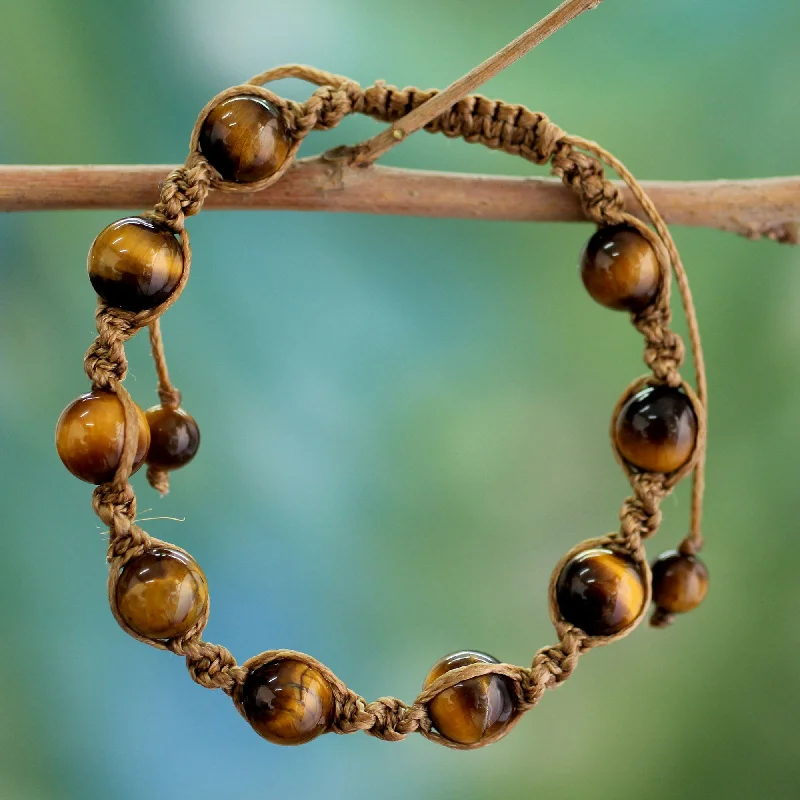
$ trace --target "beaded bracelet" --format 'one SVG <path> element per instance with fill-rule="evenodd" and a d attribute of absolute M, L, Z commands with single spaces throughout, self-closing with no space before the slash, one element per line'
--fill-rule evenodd
<path fill-rule="evenodd" d="M 650 623 L 660 628 L 700 603 L 707 589 L 708 571 L 698 558 L 706 439 L 706 384 L 700 337 L 687 277 L 674 243 L 658 211 L 626 168 L 598 144 L 565 133 L 542 114 L 477 95 L 467 97 L 430 122 L 425 129 L 504 151 L 550 167 L 580 198 L 586 217 L 598 226 L 581 256 L 581 275 L 588 293 L 605 307 L 629 312 L 632 324 L 644 336 L 648 374 L 626 388 L 612 415 L 611 440 L 614 454 L 634 490 L 621 506 L 619 530 L 574 546 L 557 564 L 549 584 L 549 609 L 560 642 L 537 652 L 529 669 L 500 662 L 485 653 L 463 650 L 435 663 L 411 706 L 389 696 L 368 703 L 313 657 L 290 650 L 267 651 L 239 665 L 227 649 L 201 639 L 210 609 L 205 575 L 185 550 L 149 536 L 136 522 L 136 499 L 128 478 L 146 461 L 148 482 L 164 495 L 170 472 L 189 463 L 199 447 L 199 430 L 169 378 L 158 319 L 179 297 L 190 274 L 191 251 L 184 218 L 199 212 L 210 189 L 235 192 L 262 190 L 280 179 L 293 162 L 302 139 L 312 130 L 330 130 L 349 114 L 360 113 L 392 124 L 436 92 L 394 88 L 381 82 L 364 89 L 351 80 L 308 67 L 289 65 L 265 72 L 212 98 L 197 118 L 186 163 L 167 175 L 153 212 L 112 222 L 93 242 L 88 259 L 89 278 L 98 296 L 97 337 L 84 358 L 92 390 L 69 405 L 58 420 L 55 442 L 62 461 L 75 476 L 94 484 L 93 509 L 108 527 L 108 601 L 121 628 L 141 642 L 184 656 L 191 677 L 202 686 L 222 689 L 257 733 L 275 744 L 301 744 L 329 731 L 342 734 L 360 731 L 394 742 L 414 731 L 451 748 L 473 749 L 501 739 L 548 689 L 568 679 L 583 652 L 626 636 L 642 619 L 652 598 L 656 609 Z M 677 548 L 648 565 L 643 540 L 657 532 L 661 519 L 660 503 L 689 472 L 694 478 L 690 531 Z M 143 413 L 123 385 L 128 367 L 123 343 L 147 325 L 158 378 L 160 404 Z M 674 272 L 687 320 L 696 373 L 696 391 L 678 374 L 685 355 L 681 338 L 670 329 L 670 286 Z M 284 77 L 298 77 L 318 86 L 306 103 L 296 103 L 273 94 L 263 84 Z M 619 190 L 606 179 L 603 164 L 617 171 L 653 228 L 626 211 Z"/>

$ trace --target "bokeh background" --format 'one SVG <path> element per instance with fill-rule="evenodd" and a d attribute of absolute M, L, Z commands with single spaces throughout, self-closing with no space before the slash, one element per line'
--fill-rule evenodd
<path fill-rule="evenodd" d="M 191 283 L 164 323 L 171 373 L 203 430 L 202 451 L 162 501 L 136 476 L 143 515 L 186 518 L 146 523 L 150 532 L 190 549 L 207 574 L 214 600 L 207 638 L 227 644 L 241 661 L 265 649 L 287 647 L 313 653 L 369 699 L 389 693 L 411 701 L 433 661 L 455 649 L 478 648 L 518 664 L 555 638 L 546 611 L 546 586 L 553 564 L 574 542 L 612 530 L 627 487 L 605 439 L 609 413 L 625 385 L 643 371 L 640 340 L 624 318 L 593 305 L 580 287 L 575 264 L 590 225 L 533 225 L 307 214 L 206 212 L 189 224 L 196 255 Z M 506 740 L 469 755 L 438 748 L 417 736 L 393 746 L 363 736 L 328 736 L 300 749 L 277 749 L 254 735 L 224 697 L 194 685 L 180 660 L 125 637 L 107 610 L 103 534 L 90 508 L 90 488 L 67 475 L 53 449 L 53 429 L 60 410 L 87 387 L 80 360 L 93 335 L 94 296 L 85 277 L 85 254 L 94 236 L 120 212 L 0 215 L 0 444 L 2 448 L 0 594 L 0 798 L 4 800 L 251 797 L 522 798 L 537 796 L 620 798 L 784 798 L 800 796 L 798 561 L 798 405 L 800 401 L 800 252 L 702 229 L 674 231 L 691 276 L 706 347 L 711 395 L 705 554 L 713 584 L 705 606 L 663 633 L 643 627 L 620 644 L 591 653 L 563 689 L 545 699 Z M 361 1 L 25 0 L 0 9 L 0 160 L 9 163 L 176 163 L 183 160 L 195 114 L 214 93 L 274 64 L 303 61 L 368 82 L 444 86 L 545 14 L 552 0 L 406 0 L 402 5 Z M 669 3 L 607 0 L 487 86 L 486 93 L 544 110 L 565 129 L 600 141 L 643 178 L 678 179 L 785 175 L 800 172 L 797 150 L 800 5 L 782 0 L 675 0 Z M 385 163 L 423 168 L 536 175 L 526 162 L 422 133 L 390 153 Z M 665 503 L 665 523 L 650 553 L 673 547 L 688 524 L 688 486 Z M 144 340 L 131 343 L 130 389 L 144 408 L 157 401 Z M 335 132 L 310 136 L 304 155 L 363 138 L 378 129 L 368 120 L 350 119 Z M 288 81 L 279 89 L 301 100 L 307 88 Z"/>

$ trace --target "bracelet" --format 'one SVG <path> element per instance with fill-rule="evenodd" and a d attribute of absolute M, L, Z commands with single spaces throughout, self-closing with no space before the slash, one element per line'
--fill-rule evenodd
<path fill-rule="evenodd" d="M 185 550 L 150 536 L 137 524 L 136 497 L 128 479 L 146 462 L 148 482 L 163 495 L 169 489 L 169 473 L 191 462 L 201 442 L 197 424 L 181 407 L 181 394 L 169 380 L 159 319 L 179 297 L 190 275 L 191 249 L 184 219 L 199 212 L 210 189 L 243 193 L 268 188 L 289 169 L 304 138 L 312 130 L 329 130 L 355 112 L 392 124 L 437 93 L 376 83 L 365 89 L 349 79 L 309 67 L 290 65 L 272 69 L 217 95 L 202 110 L 193 129 L 187 162 L 167 175 L 152 212 L 118 220 L 99 233 L 89 252 L 87 272 L 99 300 L 95 316 L 98 335 L 83 360 L 92 390 L 69 405 L 57 421 L 56 448 L 68 471 L 94 485 L 92 508 L 108 528 L 108 598 L 113 615 L 124 631 L 138 640 L 185 657 L 190 676 L 203 687 L 222 689 L 257 733 L 275 744 L 302 744 L 326 732 L 344 734 L 362 730 L 383 740 L 398 741 L 415 731 L 450 748 L 473 749 L 499 740 L 550 689 L 569 678 L 583 652 L 626 636 L 639 624 L 653 600 L 652 626 L 662 627 L 703 601 L 709 573 L 698 557 L 707 425 L 707 389 L 700 336 L 687 276 L 672 238 L 656 208 L 624 165 L 594 142 L 567 134 L 541 113 L 473 94 L 430 121 L 425 130 L 481 144 L 545 165 L 579 196 L 586 218 L 598 226 L 581 255 L 581 277 L 590 296 L 608 308 L 625 311 L 645 341 L 644 360 L 650 372 L 627 386 L 613 412 L 610 435 L 614 456 L 630 481 L 632 493 L 621 505 L 619 530 L 575 545 L 556 566 L 549 584 L 549 609 L 559 642 L 536 652 L 529 668 L 502 663 L 482 652 L 462 650 L 435 663 L 411 705 L 387 696 L 370 703 L 347 687 L 330 669 L 310 656 L 290 650 L 269 650 L 239 665 L 227 649 L 201 639 L 209 614 L 208 588 L 202 570 Z M 681 544 L 648 564 L 643 542 L 660 527 L 662 500 L 691 472 L 693 481 L 690 529 Z M 161 403 L 143 413 L 124 385 L 127 367 L 124 343 L 148 326 Z M 695 370 L 695 389 L 678 373 L 685 356 L 683 341 L 671 328 L 670 296 L 673 273 L 686 317 Z M 302 78 L 318 87 L 303 104 L 284 99 L 263 86 L 284 77 Z M 650 225 L 625 210 L 620 193 L 605 177 L 604 165 L 614 170 L 629 187 Z M 332 170 L 346 155 L 332 153 Z"/>

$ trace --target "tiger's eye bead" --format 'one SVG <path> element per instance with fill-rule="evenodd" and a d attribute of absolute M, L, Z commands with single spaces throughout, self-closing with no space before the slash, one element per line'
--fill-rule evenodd
<path fill-rule="evenodd" d="M 170 547 L 158 546 L 131 560 L 123 567 L 117 581 L 115 595 L 119 615 L 130 628 L 145 638 L 156 639 L 168 639 L 184 635 L 201 619 L 208 602 L 208 590 L 205 577 L 196 562 L 187 555 Z"/>
<path fill-rule="evenodd" d="M 107 305 L 132 312 L 137 312 L 154 308 L 167 300 L 179 283 L 184 269 L 182 245 L 170 231 L 158 226 L 150 220 L 139 217 L 127 217 L 113 223 L 100 232 L 90 248 L 87 265 L 90 281 L 96 292 Z"/>
<path fill-rule="evenodd" d="M 151 440 L 146 462 L 157 469 L 174 470 L 184 466 L 191 461 L 198 449 L 200 441 L 199 429 L 194 419 L 181 408 L 175 409 L 159 405 L 146 410 L 145 415 L 150 430 Z"/>
<path fill-rule="evenodd" d="M 653 585 L 653 601 L 657 608 L 670 613 L 683 613 L 693 610 L 702 602 L 707 592 L 709 576 L 705 565 L 697 556 L 683 554 L 673 550 L 661 554 L 652 565 Z"/>
<path fill-rule="evenodd" d="M 496 733 L 508 723 L 514 712 L 513 690 L 506 676 L 487 674 L 458 683 L 436 695 L 428 704 L 428 710 L 431 721 L 438 732 L 448 740 L 462 744 L 474 744 Z M 476 651 L 460 651 L 443 658 L 434 665 L 425 680 L 423 688 L 427 688 L 433 681 L 452 669 L 478 663 L 500 663 L 490 655 Z"/>
<path fill-rule="evenodd" d="M 625 224 L 620 224 L 601 228 L 590 238 L 582 253 L 580 265 L 581 277 L 586 289 L 593 299 L 603 306 L 616 310 L 639 311 L 648 306 L 657 295 L 660 278 L 659 262 L 651 244 L 635 227 Z"/>
<path fill-rule="evenodd" d="M 633 561 L 608 549 L 596 548 L 579 553 L 567 562 L 557 579 L 556 596 L 558 607 L 563 618 L 592 636 L 607 636 L 619 633 L 632 624 L 640 614 L 645 600 L 645 588 L 643 578 Z"/>
<path fill-rule="evenodd" d="M 679 389 L 666 386 L 648 386 L 631 397 L 620 410 L 615 425 L 616 444 L 620 454 L 631 465 L 641 470 L 649 472 L 669 473 L 678 470 L 688 462 L 694 452 L 697 435 L 697 420 L 691 401 L 687 395 Z"/>
<path fill-rule="evenodd" d="M 213 108 L 206 117 L 200 130 L 199 145 L 201 152 L 225 180 L 240 183 L 256 182 L 274 175 L 280 168 L 288 156 L 292 143 L 279 111 L 265 99 L 250 95 L 241 95 L 223 101 Z"/>
<path fill-rule="evenodd" d="M 314 667 L 293 659 L 277 659 L 262 665 L 249 672 L 242 690 L 242 706 L 247 720 L 258 734 L 274 744 L 287 745 L 305 744 L 328 730 L 333 720 L 334 712 L 334 699 L 330 685 Z"/>
<path fill-rule="evenodd" d="M 90 483 L 98 484 L 113 480 L 123 452 L 125 419 L 123 405 L 114 393 L 100 391 L 92 391 L 76 399 L 60 415 L 56 429 L 56 447 L 62 462 L 73 475 Z M 150 442 L 150 431 L 143 413 L 137 405 L 138 427 L 138 440 L 132 472 L 136 472 L 145 460 Z"/>

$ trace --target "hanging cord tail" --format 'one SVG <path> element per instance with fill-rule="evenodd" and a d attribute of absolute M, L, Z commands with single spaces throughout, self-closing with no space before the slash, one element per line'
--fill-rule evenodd
<path fill-rule="evenodd" d="M 683 554 L 694 554 L 702 548 L 703 541 L 701 527 L 707 436 L 707 383 L 704 357 L 697 316 L 687 274 L 671 234 L 655 205 L 629 170 L 615 157 L 595 142 L 578 137 L 568 136 L 570 144 L 593 154 L 615 171 L 626 184 L 652 223 L 669 256 L 686 318 L 695 371 L 696 394 L 701 406 L 697 411 L 704 416 L 702 422 L 698 427 L 697 454 L 694 466 L 690 526 L 689 532 L 678 548 Z"/>
<path fill-rule="evenodd" d="M 170 381 L 166 359 L 159 317 L 149 324 L 149 336 L 152 356 L 158 379 L 158 393 L 162 407 L 176 409 L 180 407 L 182 400 L 180 391 L 176 389 Z M 152 466 L 148 466 L 146 476 L 149 483 L 161 496 L 165 496 L 169 491 L 169 471 Z"/>

